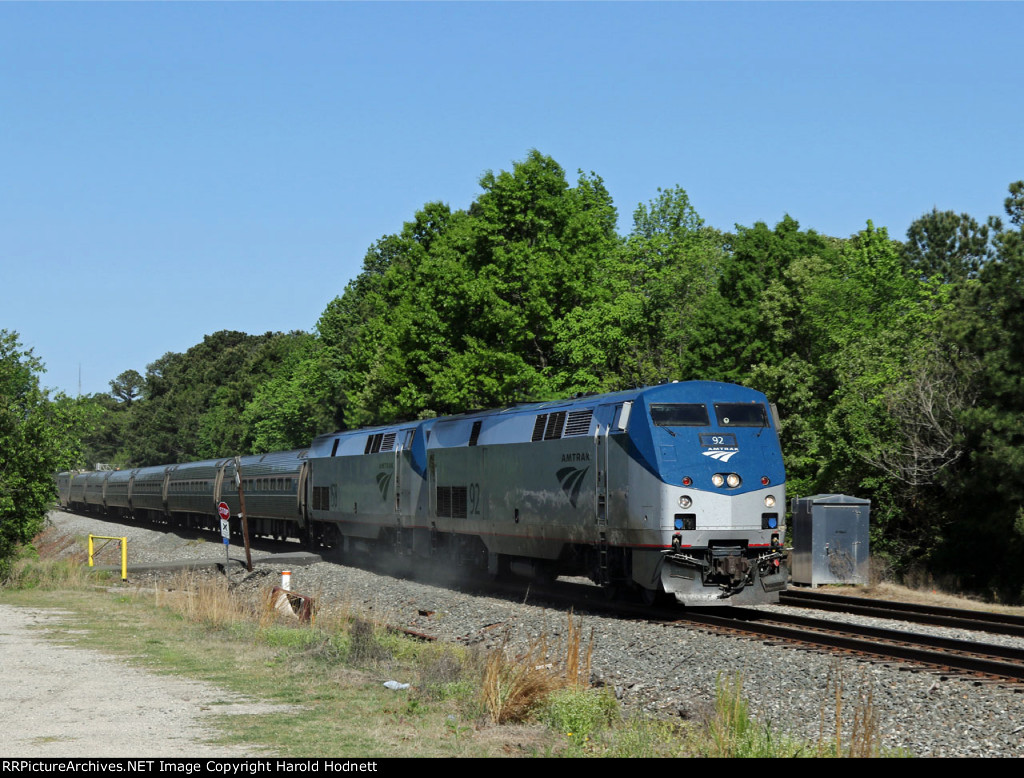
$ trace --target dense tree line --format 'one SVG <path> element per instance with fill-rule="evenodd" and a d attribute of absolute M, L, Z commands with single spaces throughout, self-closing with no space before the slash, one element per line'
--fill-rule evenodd
<path fill-rule="evenodd" d="M 30 541 L 42 528 L 46 512 L 52 504 L 54 493 L 53 473 L 81 463 L 81 430 L 91 428 L 98 414 L 95 405 L 59 395 L 51 398 L 38 382 L 43 366 L 30 350 L 23 347 L 16 333 L 0 329 L 0 584 L 6 578 L 13 559 L 27 548 Z"/>
<path fill-rule="evenodd" d="M 725 233 L 706 226 L 682 188 L 659 190 L 653 200 L 636 208 L 630 233 L 618 235 L 616 209 L 599 175 L 579 173 L 574 183 L 553 159 L 533 151 L 510 170 L 483 175 L 480 194 L 465 211 L 429 202 L 394 234 L 384 236 L 368 249 L 361 272 L 324 311 L 314 333 L 212 334 L 184 354 L 166 354 L 142 375 L 129 370 L 111 382 L 111 394 L 89 399 L 101 411 L 95 431 L 85 439 L 89 460 L 139 465 L 304 446 L 319 432 L 595 391 L 697 378 L 740 382 L 764 390 L 780 409 L 791 496 L 844 491 L 873 501 L 872 548 L 901 572 L 917 569 L 957 576 L 961 586 L 1019 600 L 1024 582 L 1024 291 L 1024 183 L 1011 183 L 1003 220 L 932 210 L 913 223 L 902 242 L 870 222 L 854 237 L 820 235 L 787 217 L 772 227 L 761 222 Z"/>

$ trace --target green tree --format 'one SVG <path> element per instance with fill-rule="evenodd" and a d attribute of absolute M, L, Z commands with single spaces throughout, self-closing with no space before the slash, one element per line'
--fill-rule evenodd
<path fill-rule="evenodd" d="M 79 434 L 86 416 L 80 404 L 62 395 L 52 400 L 39 384 L 38 375 L 44 367 L 29 349 L 24 349 L 15 333 L 0 329 L 0 580 L 4 576 L 13 556 L 39 532 L 55 495 L 54 475 L 79 463 Z"/>
<path fill-rule="evenodd" d="M 974 398 L 970 358 L 950 346 L 942 325 L 951 308 L 952 289 L 937 282 L 925 283 L 905 269 L 897 243 L 871 224 L 851 240 L 804 244 L 816 250 L 795 253 L 762 292 L 755 307 L 763 353 L 769 358 L 757 364 L 746 379 L 778 401 L 783 421 L 783 443 L 791 492 L 798 495 L 839 491 L 873 499 L 873 550 L 889 554 L 900 567 L 928 558 L 943 541 L 950 517 L 943 501 L 941 483 L 963 454 L 961 414 Z"/>
<path fill-rule="evenodd" d="M 796 261 L 816 256 L 833 265 L 840 242 L 809 230 L 801 230 L 798 222 L 787 215 L 773 229 L 760 222 L 751 227 L 737 227 L 736 233 L 728 237 L 725 246 L 727 257 L 721 269 L 717 298 L 709 299 L 710 305 L 696 323 L 704 333 L 704 339 L 697 347 L 698 362 L 706 377 L 743 383 L 757 364 L 778 364 L 786 357 L 782 343 L 772 338 L 770 330 L 765 327 L 765 317 L 774 314 L 761 305 L 772 288 L 776 292 L 787 284 L 787 272 Z"/>
<path fill-rule="evenodd" d="M 908 229 L 906 242 L 902 246 L 903 261 L 913 274 L 921 278 L 941 278 L 950 282 L 976 277 L 982 267 L 991 257 L 989 245 L 989 233 L 991 224 L 981 225 L 969 215 L 934 209 L 913 222 Z"/>
<path fill-rule="evenodd" d="M 963 285 L 957 295 L 957 315 L 948 321 L 958 344 L 976 357 L 979 367 L 979 396 L 973 407 L 964 410 L 965 442 L 971 456 L 948 482 L 955 499 L 952 511 L 968 520 L 955 522 L 941 561 L 947 571 L 956 571 L 964 586 L 991 591 L 1006 599 L 1024 600 L 1024 576 L 1019 561 L 1024 552 L 1024 434 L 1024 290 L 1021 286 L 1024 268 L 1024 182 L 1012 182 L 1004 206 L 1012 228 L 1005 228 L 998 219 L 989 219 L 996 226 L 992 239 L 994 255 L 975 280 Z"/>
<path fill-rule="evenodd" d="M 145 380 L 137 371 L 129 369 L 123 372 L 110 382 L 110 394 L 116 401 L 130 407 L 135 400 L 141 396 Z"/>
<path fill-rule="evenodd" d="M 348 426 L 486 407 L 573 390 L 575 377 L 558 345 L 568 316 L 593 302 L 602 281 L 597 274 L 601 257 L 616 248 L 615 209 L 599 177 L 580 174 L 576 187 L 568 185 L 562 168 L 536 150 L 509 171 L 485 173 L 480 182 L 483 192 L 466 211 L 452 211 L 442 204 L 428 204 L 399 234 L 382 238 L 367 256 L 362 274 L 326 311 L 318 327 L 339 381 L 337 395 L 344 404 L 344 423 Z"/>
<path fill-rule="evenodd" d="M 562 330 L 559 345 L 575 372 L 572 379 L 582 389 L 598 391 L 653 384 L 700 375 L 700 356 L 706 337 L 696 326 L 698 314 L 716 294 L 724 258 L 723 235 L 705 226 L 682 187 L 659 191 L 658 197 L 648 205 L 640 204 L 634 212 L 634 228 L 623 244 L 605 252 L 600 261 L 598 293 L 589 305 L 572 310 Z"/>
<path fill-rule="evenodd" d="M 243 413 L 243 421 L 252 438 L 252 453 L 307 447 L 316 435 L 335 429 L 333 414 L 334 402 L 330 367 L 325 357 L 322 342 L 310 335 L 304 335 L 271 377 L 259 385 Z"/>
<path fill-rule="evenodd" d="M 127 415 L 125 457 L 131 465 L 152 465 L 247 453 L 252 449 L 253 431 L 246 424 L 244 412 L 260 385 L 274 376 L 303 337 L 302 333 L 267 333 L 259 337 L 231 331 L 221 331 L 208 336 L 183 354 L 170 352 L 148 366 L 141 398 L 133 401 Z"/>

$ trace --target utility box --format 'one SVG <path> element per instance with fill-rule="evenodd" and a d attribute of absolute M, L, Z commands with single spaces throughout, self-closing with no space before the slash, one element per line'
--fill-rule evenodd
<path fill-rule="evenodd" d="M 792 583 L 815 587 L 826 584 L 853 584 L 866 585 L 869 581 L 869 524 L 870 500 L 837 494 L 824 494 L 792 499 L 793 548 L 791 556 Z"/>

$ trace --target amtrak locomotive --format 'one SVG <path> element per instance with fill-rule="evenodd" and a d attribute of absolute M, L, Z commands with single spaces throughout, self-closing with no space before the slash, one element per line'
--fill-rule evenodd
<path fill-rule="evenodd" d="M 63 505 L 212 529 L 217 526 L 217 505 L 224 500 L 237 515 L 236 469 L 242 484 L 250 526 L 255 534 L 298 538 L 345 552 L 372 550 L 488 572 L 545 578 L 583 574 L 602 586 L 637 588 L 648 602 L 669 594 L 685 605 L 776 603 L 789 575 L 784 565 L 785 477 L 775 412 L 760 392 L 731 384 L 694 381 L 624 391 L 322 435 L 306 450 L 103 473 L 60 474 L 58 481 Z"/>

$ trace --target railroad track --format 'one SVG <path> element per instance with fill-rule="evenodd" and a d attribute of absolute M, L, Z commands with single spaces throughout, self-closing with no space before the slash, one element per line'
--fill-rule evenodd
<path fill-rule="evenodd" d="M 766 639 L 791 647 L 801 646 L 883 661 L 900 661 L 912 667 L 950 674 L 965 674 L 1014 685 L 1024 692 L 1024 650 L 873 627 L 868 627 L 780 613 L 772 609 L 758 610 L 734 607 L 709 610 L 684 609 L 674 606 L 658 609 L 623 601 L 610 602 L 598 587 L 568 584 L 550 592 L 546 587 L 527 587 L 525 592 L 571 607 L 583 606 L 589 610 L 678 626 L 695 626 L 721 633 Z M 846 611 L 870 616 L 1018 635 L 1024 632 L 1012 618 L 993 622 L 993 614 L 938 608 L 925 608 L 898 603 L 867 603 L 862 599 L 799 591 L 783 594 L 783 604 Z M 507 590 L 507 596 L 524 597 L 523 584 L 498 586 L 492 582 L 482 586 L 490 591 Z M 433 636 L 415 633 L 419 639 L 432 640 Z"/>
<path fill-rule="evenodd" d="M 709 628 L 717 632 L 771 639 L 792 646 L 804 646 L 835 651 L 867 659 L 902 662 L 912 667 L 946 674 L 967 675 L 1001 683 L 1019 685 L 1015 690 L 1024 691 L 1024 650 L 1020 649 L 878 627 L 834 622 L 807 617 L 782 614 L 770 611 L 734 608 L 727 614 L 689 609 L 668 623 L 682 626 L 693 625 Z"/>
<path fill-rule="evenodd" d="M 854 614 L 909 622 L 1013 636 L 1024 637 L 1024 617 L 1012 615 L 909 603 L 869 600 L 865 598 L 845 596 L 809 590 L 790 589 L 780 595 L 780 604 L 789 606 Z"/>
<path fill-rule="evenodd" d="M 718 633 L 756 638 L 784 646 L 834 652 L 871 661 L 898 662 L 912 670 L 925 670 L 946 675 L 968 676 L 1002 684 L 1024 693 L 1024 649 L 910 632 L 878 626 L 864 626 L 799 615 L 783 614 L 772 608 L 756 609 L 736 607 L 710 609 L 682 608 L 673 605 L 653 608 L 621 599 L 614 602 L 603 601 L 593 587 L 579 586 L 536 591 L 536 595 L 565 606 L 585 606 L 588 610 L 680 627 L 697 627 Z M 890 613 L 883 618 L 901 618 Z"/>

